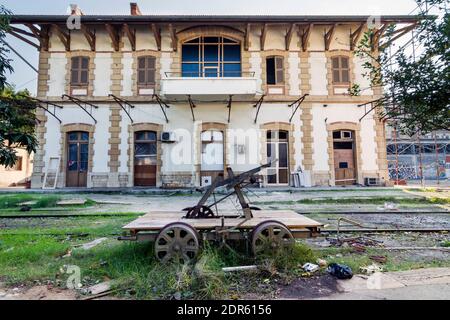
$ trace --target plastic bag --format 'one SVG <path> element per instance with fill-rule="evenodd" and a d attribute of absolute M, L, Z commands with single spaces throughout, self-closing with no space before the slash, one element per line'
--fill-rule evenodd
<path fill-rule="evenodd" d="M 331 263 L 327 269 L 327 272 L 334 276 L 335 276 L 339 279 L 349 279 L 353 277 L 353 274 L 351 268 L 345 265 L 341 265 L 336 263 Z"/>

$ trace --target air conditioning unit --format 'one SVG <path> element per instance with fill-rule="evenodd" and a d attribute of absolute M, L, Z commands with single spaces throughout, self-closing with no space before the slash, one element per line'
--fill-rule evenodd
<path fill-rule="evenodd" d="M 378 186 L 380 185 L 380 181 L 379 178 L 373 178 L 365 177 L 364 180 L 364 185 L 367 186 Z"/>
<path fill-rule="evenodd" d="M 207 186 L 211 185 L 212 181 L 212 176 L 202 176 L 201 179 L 201 186 Z"/>
<path fill-rule="evenodd" d="M 162 132 L 161 135 L 161 140 L 162 142 L 171 143 L 176 141 L 174 132 Z"/>

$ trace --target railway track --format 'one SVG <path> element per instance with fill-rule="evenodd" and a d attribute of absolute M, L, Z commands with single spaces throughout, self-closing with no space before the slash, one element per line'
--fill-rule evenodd
<path fill-rule="evenodd" d="M 298 213 L 304 215 L 322 214 L 327 215 L 325 214 L 334 215 L 340 215 L 361 214 L 374 214 L 383 215 L 404 214 L 450 214 L 450 211 L 446 211 L 442 210 L 440 211 L 353 211 L 335 212 L 331 211 L 317 212 L 316 211 L 312 212 L 308 212 L 296 211 Z"/>
<path fill-rule="evenodd" d="M 50 218 L 79 217 L 99 217 L 138 216 L 144 213 L 106 213 L 84 214 L 59 214 L 51 213 L 49 214 L 28 214 L 0 215 L 0 219 L 15 219 Z M 331 215 L 342 215 L 365 214 L 385 215 L 404 214 L 417 215 L 422 214 L 426 215 L 441 214 L 449 214 L 450 216 L 450 211 L 381 211 L 355 211 L 333 212 L 328 211 L 320 212 L 311 212 L 295 211 L 302 215 L 312 215 L 316 214 Z"/>
<path fill-rule="evenodd" d="M 57 218 L 76 217 L 74 218 L 83 217 L 133 217 L 138 216 L 143 214 L 141 213 L 136 214 L 134 213 L 103 213 L 105 214 L 100 213 L 98 214 L 42 214 L 44 215 L 38 214 L 12 215 L 0 215 L 0 219 L 22 219 L 45 218 Z"/>

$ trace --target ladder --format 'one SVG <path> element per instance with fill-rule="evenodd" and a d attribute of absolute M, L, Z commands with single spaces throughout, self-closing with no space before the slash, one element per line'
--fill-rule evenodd
<path fill-rule="evenodd" d="M 59 171 L 61 157 L 57 156 L 59 157 L 50 157 L 47 165 L 43 183 L 42 189 L 54 189 L 56 188 Z"/>

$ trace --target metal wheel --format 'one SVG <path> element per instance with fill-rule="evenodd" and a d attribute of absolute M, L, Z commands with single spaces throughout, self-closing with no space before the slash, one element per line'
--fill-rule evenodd
<path fill-rule="evenodd" d="M 195 258 L 199 250 L 199 237 L 197 232 L 190 225 L 183 223 L 173 223 L 164 227 L 159 233 L 155 242 L 155 255 L 162 263 L 166 263 L 170 261 L 186 263 L 189 262 Z"/>
<path fill-rule="evenodd" d="M 214 212 L 207 206 L 201 206 L 199 207 L 196 206 L 188 208 L 182 209 L 188 212 L 187 213 L 185 217 L 185 218 L 190 219 L 200 219 L 211 218 L 215 218 Z"/>
<path fill-rule="evenodd" d="M 255 227 L 253 231 L 252 238 L 252 250 L 255 255 L 267 253 L 267 254 L 271 254 L 280 250 L 285 250 L 293 247 L 295 240 L 292 234 L 287 227 L 283 224 L 277 221 L 264 221 Z"/>

